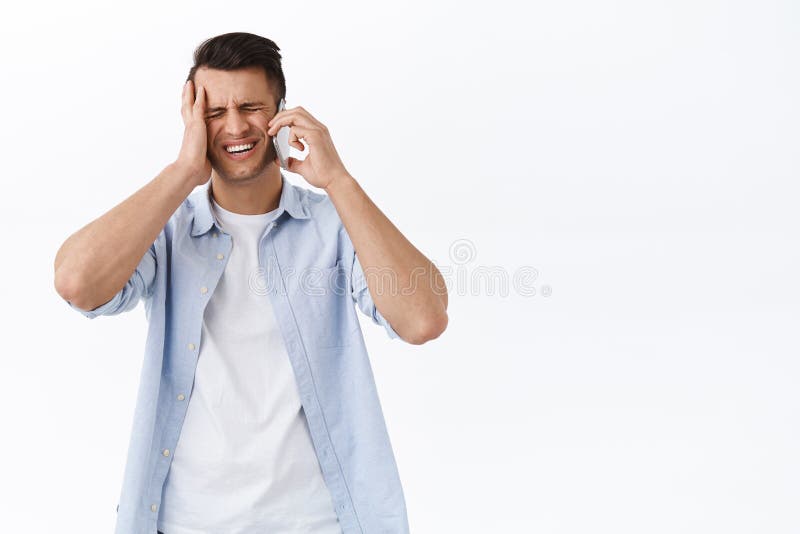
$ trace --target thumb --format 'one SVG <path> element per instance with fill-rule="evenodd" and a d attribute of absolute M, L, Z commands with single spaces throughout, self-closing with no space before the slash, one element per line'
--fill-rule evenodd
<path fill-rule="evenodd" d="M 300 170 L 303 166 L 303 160 L 299 160 L 293 157 L 287 157 L 287 166 L 289 171 L 294 173 L 301 174 Z"/>

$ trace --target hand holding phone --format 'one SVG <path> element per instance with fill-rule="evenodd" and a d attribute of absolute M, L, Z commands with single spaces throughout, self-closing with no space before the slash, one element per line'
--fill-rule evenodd
<path fill-rule="evenodd" d="M 284 127 L 280 128 L 276 135 L 272 137 L 272 139 L 280 164 L 281 168 L 288 170 L 289 145 L 290 127 L 285 125 Z M 285 100 L 281 98 L 277 112 L 282 112 L 285 108 Z"/>
<path fill-rule="evenodd" d="M 312 186 L 325 189 L 332 183 L 334 178 L 348 174 L 335 148 L 328 129 L 305 109 L 299 106 L 286 111 L 283 99 L 279 104 L 281 112 L 277 113 L 269 122 L 268 135 L 272 135 L 277 157 L 281 163 L 281 167 L 300 175 Z M 290 146 L 302 151 L 303 159 L 289 157 Z"/>

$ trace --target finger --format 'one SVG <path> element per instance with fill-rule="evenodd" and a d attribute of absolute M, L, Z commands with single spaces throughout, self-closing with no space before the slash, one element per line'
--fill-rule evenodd
<path fill-rule="evenodd" d="M 267 124 L 267 126 L 272 126 L 275 122 L 277 120 L 283 117 L 290 115 L 292 111 L 294 111 L 295 107 L 291 109 L 284 109 L 283 111 L 279 111 L 272 116 L 272 117 Z"/>
<path fill-rule="evenodd" d="M 182 92 L 181 101 L 181 113 L 184 123 L 186 125 L 191 117 L 191 96 L 192 92 L 190 88 L 192 84 L 191 80 L 187 80 L 184 84 Z"/>
<path fill-rule="evenodd" d="M 301 132 L 296 131 L 294 127 L 290 131 L 289 145 L 301 151 L 301 152 L 305 150 L 305 145 L 303 145 L 300 138 L 304 136 L 302 134 L 298 137 L 297 133 Z"/>
<path fill-rule="evenodd" d="M 306 109 L 301 106 L 297 106 L 286 111 L 296 116 L 304 118 L 300 122 L 309 127 L 309 125 L 318 127 L 320 129 L 325 129 L 324 125 L 311 115 Z"/>
<path fill-rule="evenodd" d="M 316 139 L 318 130 L 294 125 L 290 127 L 289 144 L 302 151 L 305 150 L 305 146 L 301 144 L 300 139 L 303 138 L 308 145 L 311 145 L 313 140 Z"/>
<path fill-rule="evenodd" d="M 300 138 L 311 136 L 316 137 L 316 133 L 320 130 L 292 124 L 291 125 L 277 126 L 268 130 L 268 134 L 271 138 L 277 136 L 280 130 L 285 127 L 289 127 L 289 138 L 290 142 L 294 141 Z"/>
<path fill-rule="evenodd" d="M 206 95 L 204 86 L 199 86 L 197 92 L 197 96 L 194 102 L 193 111 L 200 119 L 204 119 L 205 105 L 205 99 Z"/>
<path fill-rule="evenodd" d="M 310 128 L 324 129 L 325 127 L 322 123 L 317 120 L 302 108 L 298 107 L 289 111 L 289 116 L 294 118 L 294 123 Z"/>
<path fill-rule="evenodd" d="M 293 110 L 287 112 L 283 112 L 272 119 L 269 131 L 270 135 L 273 135 L 280 127 L 287 126 L 298 126 L 311 129 L 312 128 L 320 128 L 321 125 L 307 116 L 299 113 Z"/>
<path fill-rule="evenodd" d="M 294 173 L 303 174 L 302 169 L 303 171 L 305 160 L 300 160 L 290 156 L 287 160 L 287 170 Z"/>

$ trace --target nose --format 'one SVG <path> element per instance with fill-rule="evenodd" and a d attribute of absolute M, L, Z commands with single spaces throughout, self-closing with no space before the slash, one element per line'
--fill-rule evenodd
<path fill-rule="evenodd" d="M 225 127 L 226 134 L 232 137 L 238 137 L 247 133 L 249 126 L 243 115 L 238 110 L 234 109 L 226 113 L 225 123 L 224 127 Z"/>

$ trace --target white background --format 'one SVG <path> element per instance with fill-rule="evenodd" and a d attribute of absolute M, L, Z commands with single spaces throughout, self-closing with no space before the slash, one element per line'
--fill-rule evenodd
<path fill-rule="evenodd" d="M 0 24 L 2 121 L 3 315 L 0 399 L 3 427 L 0 443 L 0 513 L 4 532 L 111 532 L 114 525 L 146 333 L 143 305 L 125 315 L 89 320 L 69 308 L 53 288 L 53 258 L 66 237 L 135 192 L 177 156 L 181 137 L 180 94 L 194 47 L 211 35 L 244 30 L 273 38 L 283 50 L 288 106 L 302 105 L 329 128 L 344 163 L 382 210 L 421 251 L 450 273 L 449 327 L 441 337 L 421 347 L 393 341 L 367 319 L 362 323 L 404 488 L 412 532 L 651 533 L 800 533 L 800 432 L 798 142 L 800 138 L 800 9 L 796 1 L 628 1 L 355 4 L 339 2 L 200 2 L 114 5 L 73 2 L 4 6 Z M 457 287 L 457 269 L 472 281 L 483 266 L 509 277 L 524 266 L 537 269 L 534 296 L 482 287 Z"/>

